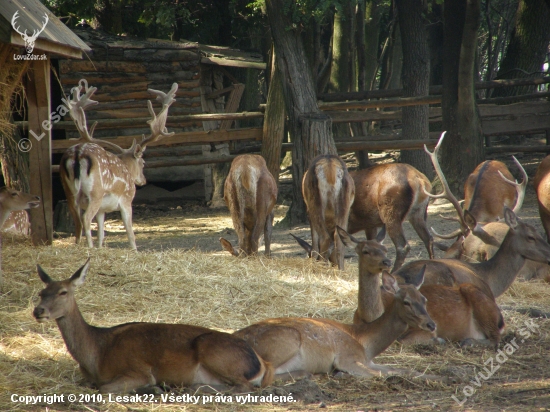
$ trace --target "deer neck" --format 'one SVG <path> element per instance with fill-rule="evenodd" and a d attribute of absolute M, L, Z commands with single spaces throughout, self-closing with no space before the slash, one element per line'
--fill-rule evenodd
<path fill-rule="evenodd" d="M 98 329 L 88 324 L 83 317 L 75 302 L 73 307 L 68 314 L 56 320 L 56 321 L 69 352 L 72 356 L 87 373 L 92 376 L 97 376 L 97 361 L 99 357 L 100 348 L 98 342 Z"/>
<path fill-rule="evenodd" d="M 492 258 L 487 261 L 479 263 L 474 265 L 475 273 L 487 283 L 495 298 L 503 294 L 508 289 L 515 279 L 519 271 L 525 262 L 525 258 L 514 250 L 514 240 L 510 230 L 502 242 L 500 247 Z"/>
<path fill-rule="evenodd" d="M 11 212 L 9 210 L 5 210 L 0 204 L 0 229 L 1 229 L 3 225 L 8 218 Z"/>
<path fill-rule="evenodd" d="M 367 359 L 371 360 L 388 348 L 392 343 L 408 329 L 407 323 L 400 318 L 395 300 L 390 304 L 379 318 L 369 323 L 356 324 L 352 326 L 352 334 L 361 344 L 364 348 Z"/>
<path fill-rule="evenodd" d="M 359 270 L 358 303 L 357 313 L 363 322 L 371 322 L 380 317 L 384 312 L 384 307 L 381 294 L 380 285 L 380 278 L 379 274 L 373 274 L 360 265 Z"/>

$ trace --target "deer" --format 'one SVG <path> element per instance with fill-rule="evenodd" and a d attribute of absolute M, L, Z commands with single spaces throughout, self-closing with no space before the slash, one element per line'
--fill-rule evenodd
<path fill-rule="evenodd" d="M 487 344 L 497 348 L 504 325 L 503 317 L 495 301 L 471 283 L 453 287 L 438 285 L 421 285 L 426 268 L 425 264 L 417 274 L 419 281 L 417 285 L 421 294 L 427 299 L 426 310 L 436 324 L 435 338 L 433 332 L 411 327 L 397 339 L 403 343 L 432 343 L 434 339 L 456 341 L 464 345 L 475 343 Z M 389 273 L 390 262 L 385 258 L 385 248 L 372 240 L 360 241 L 339 227 L 337 231 L 345 246 L 355 250 L 359 258 L 359 273 L 358 306 L 353 318 L 353 324 L 368 324 L 382 315 L 386 308 L 390 307 L 396 294 L 400 288 L 396 278 Z M 382 287 L 380 283 L 380 271 L 382 275 Z"/>
<path fill-rule="evenodd" d="M 44 14 L 44 21 L 42 27 L 39 29 L 34 29 L 32 34 L 30 37 L 27 33 L 27 29 L 23 32 L 20 31 L 20 26 L 16 27 L 19 11 L 18 9 L 14 14 L 11 21 L 12 26 L 17 33 L 20 34 L 25 43 L 25 48 L 28 54 L 30 54 L 34 51 L 35 43 L 38 37 L 44 30 L 49 20 L 47 13 Z"/>
<path fill-rule="evenodd" d="M 537 196 L 537 200 L 539 209 L 539 213 L 541 221 L 547 237 L 548 242 L 550 242 L 550 172 L 550 156 L 545 157 L 537 168 L 534 179 L 534 185 Z"/>
<path fill-rule="evenodd" d="M 155 391 L 160 384 L 185 386 L 204 384 L 215 386 L 232 385 L 238 391 L 249 391 L 255 386 L 267 386 L 273 381 L 273 368 L 266 362 L 244 341 L 233 335 L 194 325 L 136 322 L 107 327 L 99 327 L 88 324 L 79 310 L 75 297 L 75 290 L 84 284 L 90 265 L 90 258 L 70 278 L 59 281 L 54 280 L 37 264 L 37 272 L 45 287 L 39 294 L 40 301 L 33 311 L 34 318 L 40 323 L 55 320 L 71 357 L 80 365 L 80 370 L 86 381 L 104 393 L 116 393 L 136 391 Z"/>
<path fill-rule="evenodd" d="M 534 227 L 524 222 L 508 207 L 504 206 L 504 222 L 509 227 L 508 231 L 495 255 L 485 262 L 473 263 L 451 259 L 420 260 L 408 263 L 394 273 L 399 282 L 417 284 L 415 277 L 419 267 L 427 266 L 424 284 L 440 284 L 448 286 L 453 286 L 471 282 L 489 296 L 495 298 L 503 294 L 510 287 L 527 258 L 542 263 L 550 263 L 550 245 L 539 235 Z M 439 198 L 445 198 L 451 202 L 457 211 L 463 236 L 467 236 L 469 229 L 465 219 L 475 220 L 468 210 L 462 210 L 457 199 L 450 190 L 437 158 L 445 133 L 443 133 L 432 153 L 425 147 L 444 188 L 441 194 L 434 195 L 426 192 L 430 197 Z"/>
<path fill-rule="evenodd" d="M 302 193 L 306 206 L 310 224 L 312 243 L 308 255 L 315 258 L 322 258 L 329 261 L 340 270 L 344 270 L 344 256 L 342 244 L 336 230 L 337 225 L 347 229 L 350 208 L 355 196 L 355 186 L 344 162 L 338 155 L 320 155 L 315 158 L 304 175 L 302 183 Z"/>
<path fill-rule="evenodd" d="M 92 138 L 97 123 L 96 121 L 88 131 L 85 113 L 85 108 L 98 103 L 90 99 L 98 88 L 86 86 L 85 94 L 80 96 L 83 85 L 73 88 L 70 104 L 70 116 L 74 121 L 80 136 L 79 143 L 69 148 L 63 155 L 60 162 L 60 176 L 67 199 L 68 207 L 75 223 L 75 243 L 79 245 L 83 227 L 88 247 L 93 248 L 91 229 L 92 219 L 96 219 L 98 226 L 98 247 L 102 247 L 104 239 L 104 225 L 105 213 L 119 210 L 126 230 L 130 247 L 136 251 L 135 237 L 132 226 L 132 202 L 135 195 L 136 185 L 141 186 L 146 184 L 146 179 L 143 173 L 144 162 L 142 157 L 147 145 L 164 137 L 171 136 L 174 132 L 168 133 L 165 125 L 170 105 L 174 102 L 178 86 L 175 82 L 167 94 L 160 91 L 148 89 L 163 106 L 157 116 L 149 99 L 148 104 L 149 112 L 152 118 L 148 121 L 151 131 L 148 137 L 143 136 L 140 145 L 134 140 L 130 148 L 126 149 L 106 140 Z M 101 146 L 107 146 L 117 154 L 107 151 Z"/>
<path fill-rule="evenodd" d="M 434 259 L 433 238 L 427 227 L 427 209 L 430 198 L 425 194 L 433 189 L 427 177 L 412 166 L 405 164 L 382 164 L 351 173 L 355 186 L 355 199 L 351 208 L 347 230 L 351 235 L 364 230 L 367 239 L 375 239 L 378 228 L 385 226 L 388 233 L 396 249 L 396 256 L 392 271 L 398 270 L 403 264 L 410 248 L 403 232 L 403 223 L 407 218 L 427 249 L 430 259 Z"/>
<path fill-rule="evenodd" d="M 5 186 L 0 188 L 0 228 L 4 231 L 12 229 L 21 229 L 22 233 L 29 231 L 29 221 L 27 212 L 24 210 L 35 208 L 40 205 L 40 197 L 20 191 Z"/>
<path fill-rule="evenodd" d="M 245 154 L 236 157 L 233 161 L 224 185 L 224 199 L 232 217 L 233 225 L 238 237 L 238 250 L 227 240 L 222 237 L 220 241 L 224 249 L 235 256 L 243 255 L 247 256 L 257 254 L 262 230 L 264 235 L 265 255 L 269 256 L 270 252 L 272 229 L 274 214 L 273 210 L 276 202 L 278 190 L 276 181 L 268 169 L 264 158 L 259 155 Z"/>
<path fill-rule="evenodd" d="M 358 376 L 368 377 L 411 372 L 375 364 L 372 360 L 390 345 L 410 327 L 416 327 L 431 333 L 436 329 L 435 324 L 426 311 L 426 300 L 414 286 L 404 284 L 395 295 L 392 302 L 379 317 L 369 323 L 347 324 L 323 318 L 277 318 L 260 321 L 236 332 L 234 334 L 248 342 L 259 355 L 273 366 L 276 379 L 315 373 L 329 373 L 336 370 Z M 356 249 L 365 269 L 379 273 L 382 268 L 390 266 L 391 262 L 386 257 L 384 247 L 371 239 L 358 245 Z M 378 311 L 381 305 L 375 305 Z M 378 284 L 374 289 L 379 289 Z"/>

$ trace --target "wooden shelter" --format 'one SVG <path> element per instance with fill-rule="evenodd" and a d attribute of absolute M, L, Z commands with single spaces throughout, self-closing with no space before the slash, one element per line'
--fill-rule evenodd
<path fill-rule="evenodd" d="M 24 83 L 28 107 L 27 111 L 28 121 L 29 140 L 32 146 L 29 153 L 30 159 L 30 192 L 42 196 L 41 207 L 31 210 L 32 238 L 34 244 L 51 244 L 53 236 L 52 213 L 51 150 L 51 129 L 49 125 L 51 113 L 51 100 L 50 71 L 51 59 L 81 59 L 84 53 L 89 52 L 90 48 L 55 16 L 38 0 L 2 0 L 0 11 L 0 65 L 17 64 L 25 64 L 26 74 Z M 29 52 L 30 46 L 21 33 L 36 34 L 33 50 Z"/>

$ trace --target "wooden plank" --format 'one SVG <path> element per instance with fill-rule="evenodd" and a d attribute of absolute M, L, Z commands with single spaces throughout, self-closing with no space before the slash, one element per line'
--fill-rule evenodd
<path fill-rule="evenodd" d="M 437 139 L 430 139 L 428 140 L 408 140 L 386 141 L 367 141 L 369 140 L 361 141 L 336 143 L 336 147 L 339 152 L 348 152 L 362 150 L 378 151 L 391 150 L 406 150 L 423 149 L 425 144 L 432 149 L 437 143 Z M 440 131 L 434 134 L 440 135 Z"/>
<path fill-rule="evenodd" d="M 539 152 L 550 153 L 550 146 L 548 145 L 533 146 L 513 145 L 507 146 L 498 146 L 486 147 L 485 150 L 487 154 L 506 153 L 518 152 L 519 153 L 526 153 Z"/>
<path fill-rule="evenodd" d="M 99 90 L 98 89 L 99 93 L 94 94 L 94 99 L 100 102 L 117 102 L 123 100 L 149 100 L 155 97 L 146 90 L 137 91 L 115 92 L 104 92 L 103 90 Z M 176 93 L 176 98 L 189 97 L 199 97 L 201 92 L 197 89 L 193 90 L 179 89 Z"/>
<path fill-rule="evenodd" d="M 248 68 L 263 70 L 266 68 L 266 63 L 253 62 L 223 58 L 215 57 L 201 57 L 201 63 L 206 64 L 210 64 L 229 67 Z"/>
<path fill-rule="evenodd" d="M 136 62 L 106 61 L 72 60 L 60 60 L 60 70 L 61 74 L 76 72 L 97 72 L 110 73 L 115 72 L 138 73 L 147 73 L 147 69 L 143 64 Z"/>
<path fill-rule="evenodd" d="M 441 103 L 441 96 L 420 96 L 418 97 L 413 97 L 389 99 L 374 101 L 354 101 L 346 102 L 324 103 L 319 103 L 319 108 L 322 110 L 334 110 L 359 109 L 393 107 L 398 107 L 419 105 Z"/>
<path fill-rule="evenodd" d="M 50 121 L 50 59 L 40 61 L 33 61 L 28 72 L 29 78 L 26 87 L 28 106 L 29 130 L 35 132 L 34 136 L 29 132 L 29 139 L 32 145 L 29 155 L 30 173 L 30 192 L 34 194 L 40 194 L 41 198 L 40 207 L 29 210 L 31 217 L 31 237 L 34 245 L 51 244 L 53 239 L 53 209 L 51 167 L 51 132 L 42 128 L 42 123 Z M 38 141 L 35 136 L 42 136 Z"/>
<path fill-rule="evenodd" d="M 172 136 L 164 138 L 156 142 L 149 143 L 149 147 L 173 144 L 204 144 L 217 143 L 246 140 L 262 140 L 262 128 L 244 128 L 240 129 L 218 130 L 177 133 Z M 57 153 L 60 150 L 64 150 L 80 142 L 70 139 L 65 139 L 61 140 L 52 140 L 52 150 Z M 133 143 L 133 136 L 125 136 L 108 140 L 122 147 L 128 147 Z"/>
<path fill-rule="evenodd" d="M 171 62 L 192 61 L 198 64 L 200 57 L 196 50 L 176 49 L 143 48 L 138 50 L 132 49 L 127 49 L 123 51 L 123 59 L 127 61 L 143 61 L 147 62 L 150 61 Z"/>
<path fill-rule="evenodd" d="M 225 108 L 225 112 L 229 113 L 236 112 L 239 106 L 241 98 L 244 92 L 245 86 L 243 83 L 232 84 L 233 89 L 228 98 L 226 104 Z M 230 129 L 234 121 L 233 119 L 229 119 L 221 121 L 220 125 L 220 129 Z"/>

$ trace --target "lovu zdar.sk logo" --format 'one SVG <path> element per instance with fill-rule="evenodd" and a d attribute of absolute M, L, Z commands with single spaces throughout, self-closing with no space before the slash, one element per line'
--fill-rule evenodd
<path fill-rule="evenodd" d="M 27 33 L 27 29 L 23 32 L 20 31 L 20 26 L 18 26 L 16 21 L 19 16 L 19 9 L 14 14 L 11 21 L 12 26 L 15 31 L 20 34 L 25 43 L 25 48 L 29 56 L 33 52 L 35 45 L 35 41 L 45 28 L 49 20 L 47 13 L 44 16 L 44 20 L 43 25 L 41 29 L 34 29 L 33 34 L 29 36 Z"/>

